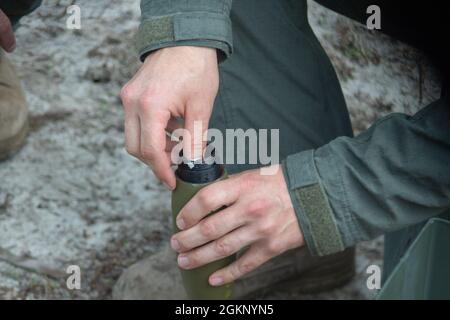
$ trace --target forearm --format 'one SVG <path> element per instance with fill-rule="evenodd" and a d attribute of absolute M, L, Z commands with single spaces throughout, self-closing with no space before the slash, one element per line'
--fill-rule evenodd
<path fill-rule="evenodd" d="M 399 114 L 390 115 L 379 121 L 368 130 L 355 138 L 341 137 L 316 150 L 303 152 L 289 157 L 284 164 L 284 170 L 301 228 L 303 229 L 308 246 L 313 253 L 321 255 L 329 254 L 384 233 L 400 229 L 440 214 L 450 209 L 450 107 L 447 99 L 435 102 L 412 117 Z"/>
<path fill-rule="evenodd" d="M 185 45 L 200 46 L 215 48 L 220 50 L 225 56 L 229 56 L 232 51 L 232 33 L 230 15 L 232 0 L 174 0 L 170 1 L 162 0 L 141 0 L 141 23 L 136 40 L 136 44 L 141 60 L 145 59 L 148 54 L 155 50 L 166 47 Z"/>

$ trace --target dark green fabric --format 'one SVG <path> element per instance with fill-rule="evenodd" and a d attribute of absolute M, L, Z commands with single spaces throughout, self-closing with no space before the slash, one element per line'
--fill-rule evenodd
<path fill-rule="evenodd" d="M 375 298 L 383 300 L 450 300 L 450 250 L 447 249 L 450 242 L 450 221 L 434 218 L 428 221 L 426 225 L 411 245 L 390 276 L 384 284 L 382 289 Z"/>
<path fill-rule="evenodd" d="M 327 198 L 315 167 L 313 158 L 314 154 L 313 150 L 308 150 L 287 157 L 287 160 L 283 161 L 283 171 L 289 190 L 291 198 L 307 244 L 311 252 L 318 255 L 325 255 L 341 251 L 345 249 L 342 236 L 337 227 L 333 212 Z M 288 161 L 290 165 L 285 165 Z"/>
<path fill-rule="evenodd" d="M 420 3 L 414 3 L 402 0 L 397 1 L 383 0 L 315 0 L 329 8 L 364 24 L 367 18 L 366 9 L 368 5 L 377 4 L 381 9 L 381 23 L 382 27 L 380 31 L 400 40 L 408 43 L 422 50 L 434 64 L 442 77 L 443 91 L 448 90 L 450 70 L 450 49 L 449 42 L 445 40 L 448 36 L 450 9 L 444 2 L 438 2 L 431 6 L 427 6 Z M 420 231 L 425 223 L 424 222 L 387 234 L 385 239 L 383 279 L 388 276 Z M 450 219 L 450 212 L 441 216 L 445 219 Z M 430 161 L 429 165 L 433 165 Z"/>
<path fill-rule="evenodd" d="M 394 114 L 381 119 L 368 130 L 355 138 L 341 137 L 314 151 L 314 157 L 309 157 L 317 171 L 318 177 L 325 191 L 343 240 L 346 247 L 382 234 L 406 228 L 440 215 L 447 215 L 450 207 L 450 176 L 449 172 L 450 156 L 450 108 L 448 100 L 442 99 L 433 103 L 412 117 L 399 114 Z M 417 234 L 417 230 L 409 231 L 401 241 L 397 238 L 397 247 L 405 242 L 410 244 L 412 236 Z M 297 166 L 296 160 L 289 157 L 286 162 L 287 172 L 294 172 L 290 167 Z M 315 212 L 309 212 L 307 216 L 313 216 Z M 290 188 L 299 188 L 295 185 Z"/>
<path fill-rule="evenodd" d="M 234 2 L 231 15 L 233 25 L 234 53 L 220 66 L 220 88 L 210 123 L 212 128 L 217 128 L 224 132 L 227 128 L 256 129 L 280 129 L 280 158 L 283 159 L 292 154 L 322 146 L 339 136 L 352 136 L 352 130 L 344 99 L 333 67 L 308 24 L 306 1 L 295 2 L 274 0 L 268 1 L 249 0 Z M 332 213 L 325 215 L 316 210 L 317 215 L 307 223 L 302 223 L 305 219 L 300 218 L 305 212 L 300 204 L 301 198 L 291 188 L 291 194 L 302 229 L 309 228 L 304 233 L 309 248 L 314 253 L 326 254 L 330 252 L 344 249 L 339 232 L 330 233 L 330 230 L 337 230 Z M 314 176 L 310 168 L 297 164 L 300 171 L 293 175 L 293 184 L 298 177 Z M 227 170 L 232 173 L 258 167 L 261 165 L 235 165 L 227 165 Z M 315 190 L 314 196 L 321 198 L 323 207 L 327 207 L 326 198 Z M 313 207 L 320 208 L 314 201 L 305 201 L 307 208 Z M 320 228 L 320 221 L 329 221 L 327 230 Z M 324 233 L 329 236 L 330 242 L 323 238 Z M 316 241 L 319 245 L 318 251 Z"/>
<path fill-rule="evenodd" d="M 212 128 L 217 128 L 224 132 L 228 129 L 239 128 L 244 129 L 280 129 L 280 156 L 283 158 L 300 151 L 318 147 L 340 136 L 352 136 L 352 131 L 345 103 L 334 69 L 308 24 L 306 1 L 293 2 L 273 0 L 269 1 L 248 0 L 234 2 L 231 14 L 231 20 L 233 24 L 233 39 L 235 51 L 220 67 L 220 88 L 210 123 Z M 227 170 L 232 173 L 254 168 L 261 165 L 235 165 L 227 165 Z M 297 206 L 297 214 L 301 214 L 301 210 Z M 315 245 L 310 240 L 309 245 Z M 328 252 L 323 248 L 322 253 Z M 316 128 L 321 128 L 319 133 Z"/>
<path fill-rule="evenodd" d="M 432 104 L 413 117 L 397 114 L 386 117 L 356 138 L 351 138 L 352 132 L 344 100 L 335 74 L 330 62 L 310 28 L 307 19 L 306 1 L 282 0 L 249 0 L 235 1 L 232 9 L 232 0 L 142 0 L 142 22 L 137 41 L 141 59 L 154 50 L 168 46 L 195 45 L 216 48 L 229 57 L 220 68 L 221 84 L 210 126 L 224 130 L 228 128 L 280 129 L 280 156 L 285 159 L 283 168 L 297 214 L 310 250 L 317 254 L 327 254 L 383 233 L 391 232 L 386 237 L 385 275 L 389 271 L 406 249 L 427 219 L 434 216 L 448 217 L 449 202 L 450 124 L 448 98 L 444 98 Z M 448 43 L 444 34 L 448 13 L 446 8 L 404 6 L 400 12 L 386 1 L 370 2 L 382 7 L 382 31 L 418 46 L 431 54 L 444 76 L 448 74 Z M 325 5 L 364 23 L 367 1 L 343 0 L 320 0 Z M 42 1 L 1 1 L 0 6 L 14 23 L 37 7 Z M 260 165 L 228 165 L 229 172 L 239 172 Z M 231 57 L 234 42 L 235 52 Z"/>
<path fill-rule="evenodd" d="M 211 127 L 219 129 L 224 132 L 227 128 L 256 129 L 280 129 L 280 159 L 300 151 L 318 147 L 332 140 L 338 136 L 352 136 L 352 130 L 344 99 L 334 69 L 307 22 L 306 1 L 298 1 L 296 10 L 292 10 L 288 3 L 280 0 L 247 0 L 234 2 L 231 14 L 233 29 L 234 53 L 220 65 L 220 87 L 211 119 Z M 259 165 L 236 165 L 228 165 L 227 169 L 232 173 L 261 166 Z"/>
<path fill-rule="evenodd" d="M 312 185 L 303 187 L 295 190 L 296 198 L 297 196 L 301 209 L 309 213 L 309 219 L 310 229 L 309 233 L 313 238 L 313 242 L 318 255 L 326 255 L 341 251 L 345 249 L 340 236 L 338 232 L 330 206 L 320 182 Z M 302 225 L 303 229 L 306 226 Z"/>
<path fill-rule="evenodd" d="M 283 170 L 293 204 L 306 242 L 311 253 L 315 255 L 322 255 L 334 253 L 343 250 L 350 242 L 346 239 L 352 231 L 349 224 L 353 221 L 349 219 L 342 221 L 342 217 L 336 214 L 336 208 L 331 206 L 329 199 L 330 195 L 328 191 L 329 187 L 324 184 L 316 168 L 314 150 L 307 150 L 302 152 L 290 155 L 283 162 Z M 320 191 L 322 195 L 311 201 L 315 202 L 308 205 L 302 204 L 298 198 L 298 194 L 306 190 L 311 186 L 321 186 Z M 322 227 L 322 219 L 328 221 L 332 221 L 336 224 L 333 232 L 329 232 L 329 227 Z M 335 197 L 339 199 L 346 198 L 342 191 L 337 188 Z M 318 198 L 321 200 L 319 204 L 315 203 Z M 309 226 L 316 225 L 314 229 Z M 326 208 L 321 210 L 320 208 Z M 338 244 L 338 246 L 333 245 Z"/>
<path fill-rule="evenodd" d="M 352 136 L 351 125 L 342 92 L 332 65 L 308 24 L 306 1 L 247 0 L 234 2 L 230 16 L 233 26 L 233 40 L 234 52 L 220 66 L 220 88 L 210 123 L 211 127 L 220 129 L 223 133 L 227 129 L 240 128 L 244 130 L 251 129 L 280 129 L 280 155 L 281 159 L 301 151 L 319 147 L 340 136 Z M 227 170 L 232 173 L 258 167 L 261 165 L 227 165 Z M 313 232 L 306 231 L 305 236 L 311 251 L 316 253 Z M 303 211 L 298 204 L 295 211 L 299 217 Z M 320 247 L 319 252 L 326 253 L 325 249 Z M 299 218 L 300 224 L 308 225 Z M 334 219 L 330 212 L 327 218 Z M 293 201 L 297 201 L 292 192 Z"/>
<path fill-rule="evenodd" d="M 14 27 L 16 26 L 20 19 L 24 16 L 30 13 L 42 4 L 42 0 L 2 0 L 0 3 L 0 8 L 9 18 Z"/>
<path fill-rule="evenodd" d="M 400 260 L 426 224 L 429 220 L 420 223 L 394 232 L 389 233 L 385 235 L 384 255 L 383 272 L 383 284 L 388 277 L 397 265 Z M 450 221 L 450 210 L 445 213 L 438 216 L 439 218 Z M 443 243 L 442 245 L 448 248 L 448 243 Z"/>
<path fill-rule="evenodd" d="M 421 231 L 427 221 L 414 225 L 401 230 L 386 234 L 385 236 L 384 249 L 383 281 L 384 282 L 393 270 L 400 260 L 403 255 Z M 450 99 L 448 86 L 444 86 L 442 92 L 442 99 L 449 101 Z M 440 215 L 440 218 L 450 221 L 450 210 Z"/>
<path fill-rule="evenodd" d="M 144 60 L 146 56 L 155 50 L 167 47 L 184 45 L 212 47 L 220 50 L 225 56 L 229 56 L 232 52 L 233 46 L 231 22 L 229 17 L 231 8 L 232 0 L 173 0 L 169 1 L 165 0 L 141 0 L 141 24 L 136 39 L 136 44 L 141 60 Z"/>
<path fill-rule="evenodd" d="M 420 222 L 445 212 L 449 207 L 448 142 L 449 133 L 448 108 L 444 99 L 436 102 L 412 118 L 399 114 L 386 117 L 357 138 L 351 138 L 351 129 L 346 108 L 336 77 L 329 61 L 308 25 L 305 1 L 284 0 L 250 1 L 234 1 L 231 13 L 235 53 L 222 64 L 220 89 L 210 125 L 223 131 L 227 128 L 280 129 L 280 153 L 282 158 L 287 158 L 283 166 L 293 202 L 309 248 L 315 254 L 328 253 L 387 232 L 408 227 L 395 241 L 400 244 L 394 254 L 388 257 L 387 266 L 392 265 L 400 256 L 421 226 Z M 436 23 L 417 18 L 418 9 L 407 5 L 406 15 L 400 17 L 389 2 L 378 3 L 382 10 L 382 31 L 427 48 L 435 48 L 434 44 L 427 46 L 434 37 L 429 34 L 440 34 Z M 368 3 L 350 0 L 332 1 L 322 0 L 321 2 L 364 23 Z M 334 222 L 339 236 L 319 228 L 321 221 Z M 230 165 L 227 170 L 235 172 L 259 166 L 255 165 Z M 314 197 L 304 197 L 302 207 L 300 195 L 314 185 Z M 387 236 L 387 252 L 391 252 L 388 243 L 394 233 Z M 331 242 L 343 243 L 331 250 Z M 414 24 L 397 24 L 406 19 Z M 217 2 L 212 2 L 215 12 L 219 7 Z"/>

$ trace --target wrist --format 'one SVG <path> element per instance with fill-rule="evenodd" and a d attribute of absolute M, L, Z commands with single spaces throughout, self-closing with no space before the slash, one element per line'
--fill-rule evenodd
<path fill-rule="evenodd" d="M 219 63 L 225 60 L 227 56 L 223 43 L 217 41 L 205 40 L 193 40 L 191 41 L 177 41 L 156 45 L 158 46 L 151 46 L 140 52 L 140 60 L 143 62 L 150 56 L 159 51 L 177 48 L 183 48 L 204 49 L 208 49 L 213 52 L 214 52 L 218 62 Z"/>

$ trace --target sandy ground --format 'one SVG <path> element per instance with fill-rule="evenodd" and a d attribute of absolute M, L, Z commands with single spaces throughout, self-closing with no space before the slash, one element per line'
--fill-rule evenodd
<path fill-rule="evenodd" d="M 31 133 L 25 147 L 13 158 L 0 164 L 0 299 L 54 299 L 58 298 L 107 299 L 111 297 L 111 288 L 124 268 L 162 248 L 170 235 L 169 205 L 170 195 L 157 181 L 150 170 L 125 152 L 123 141 L 123 114 L 118 94 L 121 87 L 139 66 L 133 47 L 132 39 L 139 22 L 139 0 L 119 1 L 79 1 L 82 12 L 82 30 L 66 30 L 65 6 L 54 1 L 45 2 L 43 7 L 23 20 L 22 26 L 17 30 L 18 48 L 10 57 L 17 67 L 26 92 L 31 114 Z M 363 130 L 381 116 L 391 112 L 405 112 L 411 114 L 440 94 L 432 70 L 425 59 L 413 49 L 378 33 L 372 32 L 311 2 L 310 18 L 311 24 L 331 58 L 340 78 L 356 132 Z M 275 292 L 260 298 L 285 298 L 366 299 L 376 294 L 366 288 L 366 267 L 371 264 L 381 265 L 383 239 L 379 238 L 358 246 L 357 275 L 353 281 L 343 288 L 317 295 L 301 296 L 292 288 Z M 66 288 L 64 274 L 70 264 L 80 265 L 82 272 L 82 289 L 71 291 Z"/>

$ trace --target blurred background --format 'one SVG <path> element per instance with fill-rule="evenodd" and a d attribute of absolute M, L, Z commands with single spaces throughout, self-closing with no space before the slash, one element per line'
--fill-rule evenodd
<path fill-rule="evenodd" d="M 140 65 L 133 44 L 133 38 L 139 23 L 139 0 L 57 1 L 47 1 L 36 11 L 23 19 L 16 32 L 17 50 L 8 56 L 15 65 L 24 85 L 31 114 L 31 132 L 26 145 L 14 158 L 0 163 L 0 299 L 111 299 L 111 289 L 124 268 L 162 248 L 170 237 L 170 194 L 155 178 L 150 169 L 127 154 L 124 148 L 123 113 L 119 95 L 120 90 Z M 355 133 L 362 131 L 380 117 L 392 112 L 413 113 L 440 95 L 435 74 L 424 56 L 410 47 L 377 32 L 373 32 L 310 1 L 309 19 L 313 29 L 330 57 L 338 74 L 350 112 Z M 377 293 L 366 288 L 366 269 L 370 264 L 382 265 L 383 238 L 378 238 L 357 247 L 357 274 L 351 283 L 340 289 L 315 295 L 298 295 L 294 287 L 265 293 L 255 298 L 288 299 L 366 299 Z M 80 265 L 82 272 L 82 289 L 67 290 L 65 269 L 71 264 Z M 73 3 L 80 5 L 82 29 L 77 30 L 66 29 L 66 7 Z"/>

